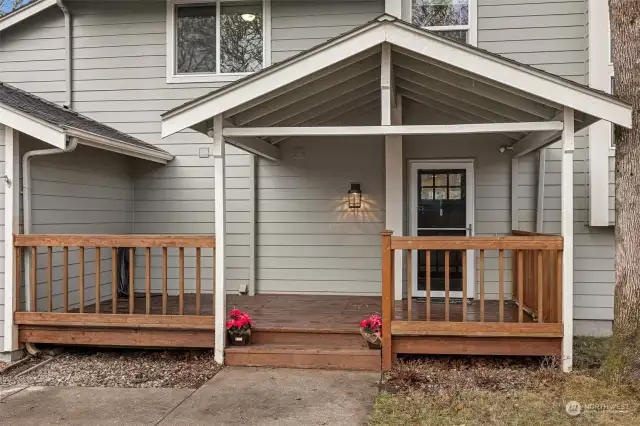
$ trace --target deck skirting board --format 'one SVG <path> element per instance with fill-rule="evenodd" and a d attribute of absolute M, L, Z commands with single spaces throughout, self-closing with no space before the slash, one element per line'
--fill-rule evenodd
<path fill-rule="evenodd" d="M 392 341 L 392 353 L 397 354 L 451 355 L 479 355 L 528 356 L 561 356 L 561 345 L 562 339 L 558 337 L 472 337 L 450 336 L 395 336 Z"/>

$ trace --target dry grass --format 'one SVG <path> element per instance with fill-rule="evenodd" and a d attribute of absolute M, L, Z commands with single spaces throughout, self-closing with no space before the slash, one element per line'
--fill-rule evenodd
<path fill-rule="evenodd" d="M 612 386 L 601 381 L 592 374 L 598 369 L 606 351 L 607 340 L 599 339 L 576 339 L 576 372 L 569 375 L 561 374 L 555 359 L 482 357 L 429 357 L 405 359 L 390 373 L 386 375 L 382 392 L 377 399 L 372 418 L 373 425 L 402 425 L 409 424 L 432 425 L 567 425 L 582 424 L 605 425 L 640 425 L 640 399 L 637 393 L 627 388 Z M 568 401 L 578 401 L 584 409 L 580 415 L 571 418 L 564 410 Z"/>
<path fill-rule="evenodd" d="M 13 386 L 17 385 L 34 386 L 57 386 L 155 388 L 198 388 L 217 373 L 220 368 L 214 361 L 212 351 L 150 351 L 118 350 L 70 349 L 51 362 L 18 378 L 17 375 L 46 358 L 31 360 L 24 364 L 0 375 L 0 386 Z"/>

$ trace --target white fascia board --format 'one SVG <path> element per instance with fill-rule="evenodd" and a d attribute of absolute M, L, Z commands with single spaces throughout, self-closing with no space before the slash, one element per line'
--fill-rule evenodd
<path fill-rule="evenodd" d="M 501 59 L 473 48 L 428 34 L 401 22 L 385 25 L 386 41 L 405 49 L 480 75 L 495 81 L 558 103 L 619 125 L 628 128 L 632 127 L 632 107 L 622 102 L 578 86 L 565 82 L 558 78 L 511 61 Z"/>
<path fill-rule="evenodd" d="M 40 140 L 53 146 L 62 149 L 66 148 L 66 136 L 63 129 L 10 108 L 0 104 L 0 123 L 12 128 L 20 132 Z"/>
<path fill-rule="evenodd" d="M 318 50 L 313 49 L 283 66 L 264 70 L 242 82 L 233 85 L 227 89 L 223 88 L 211 95 L 177 110 L 163 117 L 162 124 L 162 137 L 166 137 L 242 104 L 293 82 L 321 69 L 326 68 L 383 42 L 385 38 L 384 27 L 378 22 L 374 22 L 346 36 L 329 43 Z"/>
<path fill-rule="evenodd" d="M 557 132 L 562 130 L 564 123 L 557 121 L 547 122 L 497 123 L 462 124 L 448 125 L 393 125 L 371 126 L 343 126 L 321 127 L 283 127 L 223 128 L 223 136 L 230 138 L 239 137 L 280 136 L 346 136 L 387 135 L 428 135 L 492 133 L 515 132 L 545 132 L 550 131 Z"/>
<path fill-rule="evenodd" d="M 148 148 L 131 145 L 114 139 L 75 129 L 67 129 L 65 133 L 69 136 L 78 138 L 80 144 L 93 147 L 104 150 L 118 153 L 129 156 L 163 164 L 167 164 L 167 162 L 173 159 L 174 155 Z"/>
<path fill-rule="evenodd" d="M 4 17 L 5 18 L 0 18 L 0 32 L 31 17 L 52 6 L 56 5 L 56 0 L 42 0 L 42 1 L 33 3 L 29 5 L 24 6 L 19 10 Z"/>

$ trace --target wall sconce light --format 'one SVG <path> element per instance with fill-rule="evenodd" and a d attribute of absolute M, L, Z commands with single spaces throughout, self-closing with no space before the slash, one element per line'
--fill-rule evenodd
<path fill-rule="evenodd" d="M 362 202 L 362 194 L 361 187 L 360 183 L 351 183 L 351 188 L 348 192 L 348 196 L 349 208 L 353 209 L 357 209 L 361 208 Z"/>

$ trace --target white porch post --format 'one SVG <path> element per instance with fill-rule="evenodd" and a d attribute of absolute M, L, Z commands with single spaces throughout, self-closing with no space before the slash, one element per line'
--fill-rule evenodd
<path fill-rule="evenodd" d="M 393 231 L 396 236 L 403 234 L 403 144 L 402 135 L 386 135 L 385 141 L 385 229 Z M 391 52 L 391 46 L 387 43 L 382 43 L 381 72 L 381 126 L 388 126 L 395 124 L 402 124 L 401 99 L 394 99 Z M 394 263 L 396 267 L 394 268 L 395 300 L 402 300 L 403 290 L 402 284 L 404 275 L 402 265 L 402 251 L 398 250 L 395 254 Z"/>
<path fill-rule="evenodd" d="M 223 120 L 222 115 L 216 115 L 213 121 L 213 147 L 215 186 L 214 192 L 215 200 L 215 235 L 216 239 L 215 250 L 215 287 L 214 291 L 215 303 L 214 321 L 215 335 L 214 358 L 217 363 L 224 364 L 224 353 L 226 333 L 225 327 L 226 317 L 226 291 L 225 278 L 226 266 L 225 257 L 226 235 L 226 211 L 225 188 L 225 142 L 222 134 Z"/>
<path fill-rule="evenodd" d="M 10 352 L 18 349 L 18 334 L 13 319 L 16 310 L 15 283 L 15 262 L 13 246 L 13 234 L 19 232 L 19 204 L 20 190 L 19 184 L 20 180 L 19 171 L 19 132 L 5 125 L 5 134 L 4 138 L 5 148 L 5 172 L 7 180 L 4 184 L 5 205 L 4 240 L 5 247 L 4 268 L 4 333 L 4 352 Z"/>
<path fill-rule="evenodd" d="M 568 372 L 572 371 L 573 335 L 573 276 L 574 218 L 573 157 L 575 143 L 574 130 L 574 110 L 565 106 L 564 113 L 564 129 L 562 135 L 561 189 L 561 232 L 564 239 L 564 246 L 562 262 L 562 315 L 563 325 L 562 360 L 563 371 Z"/>

